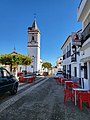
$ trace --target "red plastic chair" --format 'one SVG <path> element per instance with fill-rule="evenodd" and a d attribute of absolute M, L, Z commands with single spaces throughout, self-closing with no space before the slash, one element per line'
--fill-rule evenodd
<path fill-rule="evenodd" d="M 72 89 L 72 86 L 73 82 L 66 82 L 66 89 Z"/>
<path fill-rule="evenodd" d="M 55 78 L 57 83 L 57 84 L 61 84 L 61 78 L 57 77 L 59 78 Z"/>
<path fill-rule="evenodd" d="M 20 82 L 25 82 L 25 78 L 22 76 L 20 76 L 19 79 Z"/>
<path fill-rule="evenodd" d="M 61 83 L 61 81 L 62 77 L 60 77 L 58 81 L 59 83 L 60 85 Z"/>
<path fill-rule="evenodd" d="M 68 89 L 65 89 L 64 92 L 64 103 L 67 105 L 68 100 L 71 99 L 74 103 L 74 96 L 73 92 Z"/>
<path fill-rule="evenodd" d="M 28 83 L 32 83 L 33 81 L 33 77 L 29 78 L 28 79 Z"/>
<path fill-rule="evenodd" d="M 80 86 L 76 84 L 73 83 L 71 87 L 74 88 L 80 88 Z"/>
<path fill-rule="evenodd" d="M 59 84 L 64 85 L 65 84 L 66 78 L 61 78 L 61 83 Z"/>
<path fill-rule="evenodd" d="M 35 77 L 31 76 L 33 77 L 28 78 L 28 83 L 33 83 L 31 82 L 35 81 Z"/>
<path fill-rule="evenodd" d="M 82 104 L 83 102 L 88 103 L 89 109 L 90 107 L 90 93 L 81 92 L 79 93 L 78 94 L 79 107 L 82 112 Z"/>
<path fill-rule="evenodd" d="M 79 85 L 79 81 L 77 81 L 73 83 L 76 85 Z"/>

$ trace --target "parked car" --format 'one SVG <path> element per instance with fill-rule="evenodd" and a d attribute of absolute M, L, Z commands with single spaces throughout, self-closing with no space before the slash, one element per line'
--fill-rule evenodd
<path fill-rule="evenodd" d="M 18 80 L 13 77 L 14 76 L 10 74 L 9 71 L 8 71 L 4 68 L 0 68 L 0 94 L 6 92 L 11 91 L 9 92 L 13 95 L 17 93 L 18 87 Z"/>
<path fill-rule="evenodd" d="M 55 78 L 57 78 L 64 77 L 62 72 L 57 72 L 54 77 Z"/>

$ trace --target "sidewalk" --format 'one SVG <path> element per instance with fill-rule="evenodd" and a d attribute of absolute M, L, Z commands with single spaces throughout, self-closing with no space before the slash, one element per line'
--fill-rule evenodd
<path fill-rule="evenodd" d="M 58 106 L 60 111 L 59 111 L 61 115 L 60 116 L 57 120 L 90 120 L 90 108 L 87 108 L 89 107 L 85 105 L 87 104 L 83 104 L 83 109 L 81 112 L 78 105 L 78 101 L 76 106 L 75 107 L 72 101 L 70 100 L 68 101 L 68 105 L 65 105 L 64 102 L 64 92 L 63 91 L 65 86 L 62 86 L 56 83 L 57 85 L 57 90 L 59 86 L 59 88 L 60 94 L 59 92 L 60 96 L 60 101 L 58 101 Z M 56 95 L 57 97 L 58 99 L 58 94 Z"/>

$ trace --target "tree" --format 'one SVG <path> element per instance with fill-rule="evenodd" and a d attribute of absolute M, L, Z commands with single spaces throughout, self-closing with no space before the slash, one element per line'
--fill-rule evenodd
<path fill-rule="evenodd" d="M 44 62 L 42 65 L 42 67 L 49 69 L 53 68 L 52 67 L 52 64 L 48 62 Z"/>
<path fill-rule="evenodd" d="M 4 54 L 6 55 L 1 55 L 0 59 L 0 63 L 3 65 L 10 65 L 10 72 L 12 72 L 12 68 L 15 69 L 19 66 L 17 65 L 30 65 L 32 63 L 32 59 L 28 56 L 26 56 L 19 54 Z"/>

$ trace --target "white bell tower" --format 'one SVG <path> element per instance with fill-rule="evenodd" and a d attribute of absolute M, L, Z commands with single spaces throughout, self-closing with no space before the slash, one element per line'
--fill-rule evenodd
<path fill-rule="evenodd" d="M 28 54 L 33 60 L 33 62 L 31 66 L 31 70 L 29 71 L 34 72 L 41 70 L 40 69 L 40 31 L 37 26 L 36 21 L 36 19 L 34 19 L 34 21 L 32 25 L 32 27 L 28 27 Z"/>

